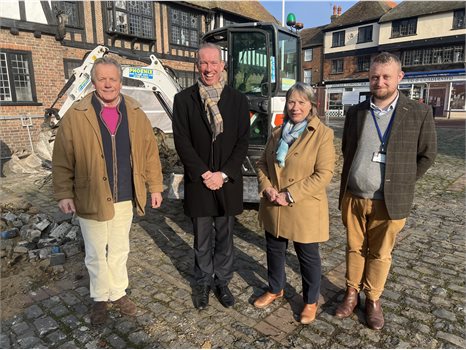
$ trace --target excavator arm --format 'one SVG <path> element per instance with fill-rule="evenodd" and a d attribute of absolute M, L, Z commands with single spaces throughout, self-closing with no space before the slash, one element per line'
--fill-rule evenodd
<path fill-rule="evenodd" d="M 110 53 L 118 55 L 126 58 L 138 60 L 148 60 L 135 55 L 129 55 L 120 51 L 111 50 L 104 46 L 99 45 L 85 56 L 82 64 L 73 70 L 73 74 L 61 90 L 50 108 L 45 109 L 45 119 L 51 127 L 57 127 L 60 120 L 75 101 L 76 103 L 93 90 L 93 85 L 91 81 L 91 70 L 96 60 Z M 144 67 L 128 66 L 123 66 L 123 77 L 137 80 L 142 83 L 145 89 L 152 92 L 170 119 L 172 119 L 174 97 L 177 92 L 181 91 L 181 87 L 174 76 L 171 75 L 166 67 L 157 59 L 155 55 L 150 55 L 150 64 Z M 59 110 L 53 107 L 63 96 L 67 92 L 67 98 Z"/>

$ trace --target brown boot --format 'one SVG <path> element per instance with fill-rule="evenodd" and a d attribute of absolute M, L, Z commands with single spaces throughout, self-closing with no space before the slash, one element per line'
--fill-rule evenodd
<path fill-rule="evenodd" d="M 317 308 L 317 303 L 313 303 L 315 304 L 305 304 L 302 312 L 300 318 L 300 323 L 303 324 L 309 324 L 313 322 L 315 320 Z"/>
<path fill-rule="evenodd" d="M 374 330 L 379 330 L 383 328 L 384 324 L 384 319 L 380 299 L 375 301 L 366 298 L 365 304 L 366 306 L 366 322 L 369 328 L 373 329 Z"/>
<path fill-rule="evenodd" d="M 121 313 L 130 316 L 135 316 L 137 312 L 137 307 L 126 295 L 115 301 L 113 301 L 113 304 L 119 309 Z"/>
<path fill-rule="evenodd" d="M 359 295 L 358 291 L 354 288 L 350 287 L 348 287 L 346 291 L 344 299 L 342 303 L 338 307 L 335 314 L 337 318 L 346 318 L 350 316 L 352 316 L 351 315 L 358 304 L 359 300 Z"/>
<path fill-rule="evenodd" d="M 107 302 L 101 301 L 99 302 L 95 302 L 92 308 L 91 317 L 90 315 L 91 324 L 94 325 L 100 325 L 105 323 L 108 317 L 107 306 Z"/>
<path fill-rule="evenodd" d="M 271 293 L 267 291 L 262 295 L 254 302 L 254 306 L 261 309 L 266 307 L 272 303 L 275 300 L 279 298 L 283 297 L 284 293 L 282 289 L 279 293 L 275 294 Z"/>

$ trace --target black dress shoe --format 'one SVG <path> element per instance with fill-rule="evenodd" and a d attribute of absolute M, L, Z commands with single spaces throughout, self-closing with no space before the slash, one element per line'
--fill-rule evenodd
<path fill-rule="evenodd" d="M 210 287 L 207 285 L 199 285 L 195 287 L 194 292 L 194 305 L 197 309 L 201 310 L 205 309 L 208 305 L 209 301 L 209 297 Z"/>
<path fill-rule="evenodd" d="M 219 301 L 224 307 L 228 308 L 233 306 L 235 302 L 235 300 L 231 292 L 228 287 L 229 286 L 217 286 L 215 289 L 215 294 Z"/>

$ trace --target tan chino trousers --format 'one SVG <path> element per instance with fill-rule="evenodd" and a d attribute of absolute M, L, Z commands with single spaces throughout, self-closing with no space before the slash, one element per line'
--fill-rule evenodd
<path fill-rule="evenodd" d="M 90 279 L 90 296 L 96 301 L 115 301 L 127 294 L 125 290 L 128 286 L 128 277 L 126 264 L 130 249 L 129 240 L 129 233 L 131 226 L 133 215 L 132 201 L 119 202 L 114 204 L 115 214 L 113 219 L 101 222 L 78 217 L 85 244 L 85 263 L 89 273 Z"/>
<path fill-rule="evenodd" d="M 342 219 L 347 231 L 346 279 L 347 287 L 352 287 L 359 291 L 363 289 L 368 299 L 378 300 L 382 294 L 389 272 L 392 258 L 391 254 L 394 247 L 397 235 L 405 225 L 406 219 L 394 220 L 390 219 L 383 200 L 366 199 L 357 197 L 347 191 L 342 202 Z"/>

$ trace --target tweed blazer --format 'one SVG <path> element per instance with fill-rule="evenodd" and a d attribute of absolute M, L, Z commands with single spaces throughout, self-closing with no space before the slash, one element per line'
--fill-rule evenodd
<path fill-rule="evenodd" d="M 432 110 L 428 105 L 409 99 L 400 93 L 390 134 L 387 143 L 384 185 L 384 200 L 390 218 L 394 220 L 406 218 L 409 214 L 413 203 L 415 182 L 425 173 L 434 162 L 437 152 L 437 141 L 435 125 Z M 342 150 L 344 161 L 341 179 L 339 202 L 340 210 L 343 197 L 347 189 L 348 178 L 354 157 L 359 145 L 365 141 L 361 139 L 362 130 L 370 107 L 370 99 L 348 109 L 345 121 L 342 142 Z"/>
<path fill-rule="evenodd" d="M 278 142 L 281 136 L 281 128 L 276 128 L 269 139 L 261 158 L 258 162 L 258 188 L 260 197 L 259 222 L 266 231 L 277 237 L 282 237 L 296 242 L 305 243 L 323 242 L 329 240 L 329 213 L 326 187 L 332 179 L 335 163 L 335 151 L 333 143 L 333 130 L 323 124 L 318 117 L 314 117 L 309 122 L 306 129 L 290 147 L 285 160 L 285 166 L 280 168 L 276 160 L 276 153 Z M 261 194 L 267 187 L 272 187 L 279 191 L 288 191 L 291 195 L 294 202 L 286 206 L 280 206 L 272 203 Z"/>

